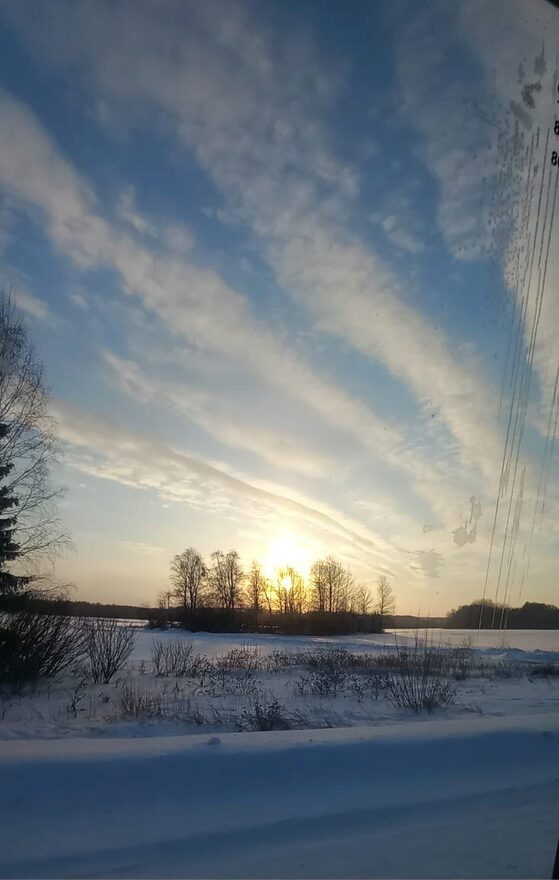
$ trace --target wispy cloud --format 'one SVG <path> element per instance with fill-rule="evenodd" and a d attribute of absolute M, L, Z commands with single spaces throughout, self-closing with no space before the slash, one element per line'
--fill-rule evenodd
<path fill-rule="evenodd" d="M 444 504 L 444 498 L 434 491 L 434 483 L 443 486 L 437 463 L 416 456 L 412 449 L 406 449 L 400 430 L 388 424 L 367 405 L 317 373 L 294 351 L 252 315 L 249 300 L 226 285 L 216 272 L 140 244 L 125 230 L 114 228 L 96 212 L 96 200 L 91 189 L 63 157 L 46 133 L 25 107 L 3 92 L 0 101 L 5 125 L 0 136 L 0 181 L 17 199 L 43 214 L 49 234 L 56 246 L 79 267 L 111 266 L 120 274 L 125 294 L 140 296 L 144 306 L 158 314 L 175 333 L 179 333 L 196 345 L 226 356 L 255 373 L 263 380 L 309 406 L 325 422 L 346 432 L 377 456 L 394 467 L 411 473 L 420 489 L 434 506 Z M 340 269 L 334 267 L 336 256 L 335 243 L 327 240 L 320 243 L 320 255 L 305 249 L 304 259 L 322 259 L 324 264 L 315 270 L 323 273 L 326 296 Z M 348 320 L 357 330 L 357 321 L 370 321 L 370 312 L 366 299 L 362 302 L 366 311 L 357 314 L 346 289 Z M 337 291 L 336 317 L 339 321 L 343 312 L 343 300 Z M 34 174 L 26 175 L 27 165 L 33 165 Z M 327 330 L 326 315 L 320 319 Z M 326 277 L 332 268 L 335 275 L 331 278 Z M 326 253 L 330 245 L 335 253 Z"/>
<path fill-rule="evenodd" d="M 182 382 L 148 376 L 137 363 L 121 358 L 109 351 L 103 351 L 102 357 L 110 372 L 110 376 L 117 387 L 139 400 L 166 406 L 170 411 L 181 414 L 189 420 L 199 425 L 221 442 L 253 453 L 276 467 L 289 469 L 314 477 L 325 477 L 334 468 L 334 462 L 327 456 L 315 448 L 305 446 L 301 439 L 291 437 L 280 429 L 270 430 L 248 421 L 247 414 L 240 409 L 238 401 L 229 404 L 216 392 L 209 393 Z"/>
<path fill-rule="evenodd" d="M 419 313 L 404 302 L 399 278 L 357 238 L 349 236 L 343 224 L 358 188 L 358 173 L 328 150 L 328 137 L 319 115 L 339 87 L 339 80 L 330 81 L 312 50 L 284 65 L 289 43 L 270 40 L 263 29 L 239 7 L 219 7 L 221 14 L 212 20 L 206 7 L 189 14 L 189 29 L 178 32 L 164 16 L 153 41 L 150 13 L 146 7 L 135 17 L 134 42 L 104 4 L 98 4 L 94 19 L 86 6 L 68 8 L 74 24 L 72 40 L 61 46 L 59 13 L 48 17 L 49 44 L 60 57 L 80 58 L 109 100 L 155 105 L 188 148 L 194 150 L 201 164 L 209 171 L 237 214 L 261 239 L 277 277 L 288 294 L 304 304 L 319 329 L 347 341 L 355 349 L 385 367 L 417 395 L 418 404 L 435 398 L 440 414 L 459 443 L 464 460 L 480 468 L 483 475 L 494 474 L 502 443 L 494 424 L 495 398 L 480 368 Z M 266 351 L 257 356 L 258 336 L 250 347 L 259 368 L 309 390 L 308 401 L 324 415 L 336 411 L 336 420 L 350 427 L 388 455 L 388 446 L 402 446 L 394 436 L 388 445 L 383 424 L 340 395 L 321 386 L 313 376 L 301 382 L 293 369 L 278 371 L 274 348 L 266 339 Z M 415 461 L 412 449 L 398 455 L 399 463 L 432 482 L 434 463 Z M 105 35 L 101 51 L 91 52 L 90 28 Z M 204 65 L 195 63 L 203 45 Z M 227 335 L 220 320 L 216 326 L 222 337 Z M 230 312 L 219 309 L 231 327 Z"/>
<path fill-rule="evenodd" d="M 23 288 L 19 286 L 12 291 L 13 301 L 19 309 L 32 319 L 56 327 L 61 320 L 55 316 L 48 304 L 43 300 Z"/>
<path fill-rule="evenodd" d="M 268 487 L 233 476 L 221 469 L 183 451 L 166 446 L 148 435 L 122 429 L 113 421 L 58 401 L 52 410 L 58 421 L 58 436 L 68 445 L 67 460 L 70 466 L 84 473 L 121 483 L 126 486 L 157 491 L 163 501 L 186 504 L 190 507 L 216 510 L 229 518 L 248 517 L 255 525 L 264 524 L 268 516 L 275 520 L 278 515 L 298 523 L 318 535 L 324 547 L 328 548 L 328 541 L 334 539 L 342 552 L 359 559 L 363 569 L 378 563 L 386 564 L 391 558 L 394 565 L 398 565 L 398 554 L 388 542 L 360 523 L 323 504 L 306 499 L 298 493 L 283 494 Z"/>
<path fill-rule="evenodd" d="M 73 466 L 121 484 L 154 489 L 167 504 L 173 500 L 226 517 L 245 516 L 251 528 L 272 529 L 286 516 L 342 547 L 346 558 L 402 571 L 417 581 L 455 572 L 477 584 L 491 528 L 491 515 L 482 518 L 476 544 L 460 549 L 451 540 L 466 501 L 475 494 L 488 512 L 495 497 L 507 429 L 500 418 L 500 365 L 485 327 L 476 333 L 474 308 L 492 294 L 478 289 L 490 265 L 495 287 L 510 284 L 520 227 L 532 229 L 526 210 L 510 221 L 512 198 L 527 182 L 519 163 L 499 174 L 503 148 L 496 107 L 534 134 L 540 122 L 537 94 L 524 100 L 528 123 L 512 105 L 528 82 L 506 57 L 496 22 L 508 16 L 506 3 L 427 4 L 400 3 L 395 14 L 395 56 L 382 71 L 394 83 L 389 121 L 362 100 L 354 144 L 343 130 L 346 114 L 355 119 L 353 86 L 363 74 L 358 56 L 336 59 L 321 52 L 319 36 L 302 35 L 297 14 L 247 3 L 122 0 L 117 11 L 111 2 L 22 0 L 6 13 L 20 30 L 38 65 L 48 62 L 72 77 L 91 127 L 101 123 L 104 150 L 117 143 L 133 151 L 145 133 L 154 156 L 136 176 L 132 162 L 107 189 L 106 178 L 71 154 L 72 139 L 56 141 L 37 114 L 6 92 L 0 92 L 0 184 L 10 204 L 9 223 L 22 214 L 46 236 L 73 274 L 74 319 L 96 321 L 95 358 L 101 349 L 107 399 L 127 414 L 111 433 L 100 417 L 59 410 Z M 556 299 L 546 298 L 534 361 L 548 401 L 553 382 L 548 359 L 559 337 Z M 159 440 L 127 431 L 143 409 L 161 417 Z M 524 18 L 511 27 L 514 65 L 526 47 Z M 463 279 L 464 300 L 447 316 L 455 290 L 444 290 L 453 273 Z M 533 496 L 539 475 L 528 449 L 525 497 Z M 547 423 L 538 411 L 530 420 L 535 434 Z M 551 256 L 548 278 L 559 278 L 558 258 Z M 294 476 L 305 491 L 286 485 Z"/>

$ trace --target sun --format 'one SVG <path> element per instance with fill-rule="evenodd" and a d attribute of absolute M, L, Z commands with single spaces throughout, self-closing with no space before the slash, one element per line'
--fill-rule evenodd
<path fill-rule="evenodd" d="M 290 532 L 286 531 L 271 538 L 264 554 L 263 563 L 263 571 L 266 577 L 275 579 L 281 569 L 292 567 L 307 580 L 312 562 L 309 551 L 305 547 L 301 538 Z M 291 579 L 287 574 L 282 580 L 282 585 L 288 590 L 291 586 Z"/>
<path fill-rule="evenodd" d="M 281 585 L 284 589 L 288 591 L 291 589 L 292 585 L 292 580 L 291 576 L 287 574 L 281 578 Z"/>

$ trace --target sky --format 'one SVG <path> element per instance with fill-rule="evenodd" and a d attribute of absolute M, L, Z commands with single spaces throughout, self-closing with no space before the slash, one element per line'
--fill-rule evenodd
<path fill-rule="evenodd" d="M 559 335 L 555 136 L 559 12 L 543 0 L 392 2 L 207 2 L 127 0 L 0 0 L 0 284 L 12 290 L 46 370 L 63 458 L 55 477 L 67 490 L 59 510 L 74 546 L 56 565 L 56 579 L 73 584 L 80 599 L 151 604 L 168 582 L 170 557 L 191 545 L 205 554 L 236 547 L 246 564 L 259 558 L 268 574 L 287 564 L 307 573 L 314 559 L 333 553 L 367 586 L 389 575 L 401 613 L 439 614 L 479 597 L 557 602 L 558 500 L 554 438 L 557 431 Z"/>

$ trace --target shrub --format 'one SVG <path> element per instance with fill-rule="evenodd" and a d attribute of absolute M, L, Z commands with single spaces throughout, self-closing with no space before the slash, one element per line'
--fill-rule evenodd
<path fill-rule="evenodd" d="M 217 708 L 213 708 L 209 719 L 200 711 L 195 700 L 189 695 L 187 696 L 176 696 L 173 701 L 173 705 L 172 716 L 183 723 L 200 726 L 209 723 L 217 725 L 223 723 L 219 710 Z"/>
<path fill-rule="evenodd" d="M 472 674 L 473 668 L 473 662 L 474 656 L 472 646 L 465 645 L 454 649 L 450 653 L 450 660 L 452 668 L 452 675 L 457 680 L 464 680 Z"/>
<path fill-rule="evenodd" d="M 322 669 L 318 669 L 307 674 L 302 675 L 296 680 L 295 685 L 297 692 L 301 695 L 309 695 L 325 697 L 335 697 L 340 689 L 342 689 L 345 681 L 345 674 L 342 672 Z"/>
<path fill-rule="evenodd" d="M 120 625 L 117 619 L 90 618 L 83 621 L 85 644 L 86 670 L 92 682 L 106 684 L 123 668 L 133 651 L 136 639 L 136 634 L 132 628 Z"/>
<path fill-rule="evenodd" d="M 155 674 L 159 676 L 192 677 L 199 674 L 206 660 L 198 655 L 193 655 L 193 642 L 174 641 L 167 644 L 154 640 L 152 647 L 152 664 Z"/>
<path fill-rule="evenodd" d="M 151 629 L 156 629 L 165 630 L 169 628 L 170 624 L 168 609 L 158 608 L 156 609 L 151 609 L 150 614 L 147 620 L 146 628 Z"/>
<path fill-rule="evenodd" d="M 456 697 L 456 691 L 450 680 L 441 675 L 441 663 L 438 662 L 436 650 L 416 642 L 415 647 L 407 650 L 398 650 L 398 672 L 386 679 L 386 693 L 389 700 L 394 706 L 418 713 L 424 709 L 430 712 L 435 708 L 453 703 Z"/>
<path fill-rule="evenodd" d="M 304 661 L 306 665 L 312 669 L 327 673 L 335 674 L 339 674 L 346 670 L 354 664 L 354 655 L 350 653 L 344 648 L 333 648 L 331 649 L 326 649 L 308 650 L 304 655 Z"/>
<path fill-rule="evenodd" d="M 545 677 L 554 677 L 559 676 L 559 664 L 548 661 L 549 662 L 539 663 L 533 666 L 530 671 L 530 676 Z"/>
<path fill-rule="evenodd" d="M 156 675 L 160 676 L 164 674 L 165 662 L 165 645 L 160 641 L 154 641 L 152 642 L 151 657 L 153 670 Z"/>
<path fill-rule="evenodd" d="M 251 670 L 240 670 L 233 673 L 225 673 L 214 668 L 209 665 L 200 678 L 199 686 L 201 691 L 208 696 L 214 697 L 226 695 L 257 695 L 260 691 L 255 675 Z"/>
<path fill-rule="evenodd" d="M 137 689 L 132 685 L 126 685 L 121 689 L 118 705 L 118 717 L 124 720 L 134 719 L 135 720 L 162 717 L 164 713 L 163 708 L 163 697 L 160 693 L 148 691 L 141 691 Z"/>
<path fill-rule="evenodd" d="M 243 645 L 238 648 L 233 648 L 224 654 L 217 657 L 214 662 L 215 668 L 220 671 L 224 672 L 242 670 L 254 672 L 259 671 L 263 666 L 260 649 L 256 646 L 252 647 L 247 645 Z"/>
<path fill-rule="evenodd" d="M 58 675 L 75 663 L 83 652 L 84 646 L 83 631 L 76 621 L 71 617 L 42 614 L 26 611 L 19 611 L 15 613 L 0 615 L 0 681 L 16 687 L 36 679 L 53 677 Z"/>
<path fill-rule="evenodd" d="M 265 657 L 265 668 L 268 673 L 279 673 L 298 665 L 302 664 L 304 656 L 301 652 L 293 652 L 276 649 Z"/>
<path fill-rule="evenodd" d="M 386 674 L 366 671 L 364 674 L 355 674 L 348 676 L 344 684 L 344 689 L 350 694 L 357 699 L 360 704 L 367 697 L 377 700 L 381 693 L 387 690 L 389 678 Z"/>
<path fill-rule="evenodd" d="M 288 730 L 292 727 L 286 710 L 275 697 L 268 702 L 262 702 L 257 698 L 252 705 L 245 708 L 241 714 L 241 726 L 247 729 L 257 731 Z"/>
<path fill-rule="evenodd" d="M 418 676 L 414 673 L 404 672 L 388 681 L 387 696 L 390 702 L 397 707 L 407 709 L 417 713 L 424 709 L 431 712 L 435 709 L 455 702 L 456 696 L 456 690 L 449 681 L 444 681 L 430 674 Z"/>

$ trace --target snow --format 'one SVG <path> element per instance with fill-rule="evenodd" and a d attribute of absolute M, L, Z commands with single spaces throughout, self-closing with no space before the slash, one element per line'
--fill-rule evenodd
<path fill-rule="evenodd" d="M 559 630 L 477 630 L 432 628 L 419 633 L 425 633 L 436 643 L 452 646 L 459 646 L 465 643 L 470 643 L 475 647 L 483 650 L 495 648 L 500 650 L 510 648 L 533 653 L 542 651 L 559 653 Z M 417 631 L 405 630 L 394 630 L 393 632 L 400 638 L 404 637 L 409 638 Z"/>
<path fill-rule="evenodd" d="M 347 689 L 328 695 L 299 693 L 298 685 L 306 669 L 297 667 L 270 672 L 263 668 L 252 676 L 242 673 L 215 682 L 156 676 L 151 669 L 151 654 L 154 641 L 167 645 L 178 642 L 193 643 L 194 653 L 216 659 L 234 648 L 247 647 L 256 651 L 261 665 L 275 650 L 292 654 L 318 648 L 322 650 L 342 647 L 356 655 L 385 654 L 395 651 L 395 638 L 392 634 L 322 638 L 263 635 L 190 633 L 175 629 L 162 632 L 138 629 L 135 649 L 126 669 L 107 685 L 79 686 L 79 676 L 69 676 L 7 699 L 0 696 L 0 740 L 95 736 L 126 737 L 232 732 L 243 726 L 243 712 L 256 701 L 268 702 L 276 698 L 299 726 L 320 728 L 371 725 L 398 725 L 408 723 L 409 713 L 395 707 L 382 695 L 375 699 L 361 697 Z M 559 652 L 486 647 L 473 653 L 491 669 L 499 671 L 498 677 L 482 676 L 456 682 L 457 702 L 440 712 L 443 717 L 459 717 L 470 714 L 503 716 L 523 710 L 536 713 L 559 712 L 559 675 L 551 678 L 529 676 L 526 672 L 536 664 L 559 661 Z M 121 710 L 121 695 L 126 686 L 161 701 L 165 709 L 156 717 L 133 718 Z M 397 635 L 399 645 L 415 643 L 415 633 Z M 534 647 L 535 642 L 525 638 L 524 644 Z M 441 641 L 434 637 L 429 640 L 436 645 Z"/>
<path fill-rule="evenodd" d="M 216 739 L 202 736 L 102 741 L 98 739 L 4 744 L 0 756 L 5 812 L 0 828 L 1 877 L 348 877 L 544 877 L 549 875 L 559 820 L 559 717 L 543 716 L 413 722 L 398 730 L 354 729 L 227 734 Z"/>
<path fill-rule="evenodd" d="M 291 636 L 245 633 L 186 633 L 178 629 L 161 633 L 157 631 L 139 630 L 140 637 L 134 655 L 135 659 L 149 660 L 152 638 L 160 638 L 192 641 L 198 650 L 209 655 L 215 655 L 231 648 L 245 645 L 257 646 L 265 653 L 275 650 L 296 651 L 306 650 L 309 646 L 341 647 L 354 652 L 393 649 L 397 640 L 399 644 L 412 644 L 417 636 L 442 646 L 459 646 L 469 644 L 482 650 L 495 649 L 501 652 L 511 649 L 515 649 L 532 654 L 542 652 L 559 654 L 559 630 L 487 630 L 479 632 L 475 630 L 431 628 L 418 630 L 403 629 L 390 631 L 380 634 L 361 634 L 327 637 Z"/>
<path fill-rule="evenodd" d="M 549 877 L 559 829 L 559 677 L 532 676 L 534 665 L 559 660 L 559 633 L 528 632 L 483 633 L 473 653 L 490 671 L 456 682 L 457 703 L 417 717 L 391 705 L 383 696 L 359 701 L 345 690 L 328 697 L 301 695 L 294 685 L 300 666 L 270 672 L 264 662 L 254 676 L 255 692 L 213 693 L 196 682 L 156 677 L 149 666 L 153 641 L 193 641 L 194 651 L 216 657 L 235 647 L 254 646 L 263 659 L 275 651 L 300 652 L 310 648 L 343 647 L 357 654 L 394 651 L 394 634 L 329 638 L 140 631 L 127 669 L 108 685 L 87 686 L 75 711 L 69 709 L 75 681 L 68 677 L 0 703 L 0 770 L 3 816 L 0 826 L 0 877 Z M 274 697 L 304 722 L 305 729 L 265 732 L 238 730 L 238 720 L 257 692 L 262 700 Z M 126 685 L 164 696 L 178 711 L 146 720 L 121 717 L 118 697 Z M 434 644 L 462 645 L 472 632 L 446 631 L 429 635 Z M 416 633 L 399 632 L 397 642 L 413 644 Z M 193 706 L 205 717 L 193 722 Z"/>

